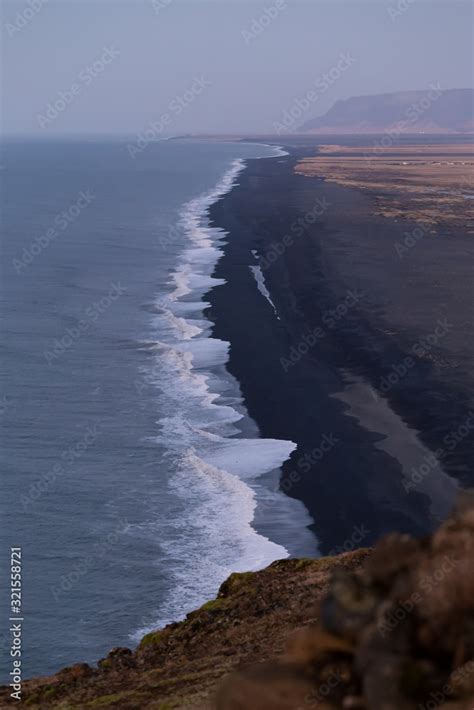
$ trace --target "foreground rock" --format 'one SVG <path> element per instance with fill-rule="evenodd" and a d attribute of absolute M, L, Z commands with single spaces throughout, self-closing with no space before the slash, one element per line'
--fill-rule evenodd
<path fill-rule="evenodd" d="M 230 677 L 221 688 L 218 698 L 218 710 L 284 710 L 310 708 L 325 710 L 344 708 L 375 710 L 472 710 L 474 706 L 474 508 L 471 501 L 465 501 L 450 521 L 444 524 L 431 538 L 419 541 L 400 535 L 389 536 L 377 546 L 363 569 L 355 573 L 335 570 L 327 592 L 319 605 L 318 623 L 307 625 L 289 637 L 286 654 L 274 662 L 255 665 Z"/>
<path fill-rule="evenodd" d="M 57 708 L 62 710 L 104 708 L 167 710 L 171 708 L 210 710 L 302 710 L 311 708 L 321 710 L 474 710 L 474 506 L 470 498 L 431 538 L 419 540 L 395 534 L 382 541 L 372 552 L 365 550 L 317 560 L 282 560 L 257 573 L 234 574 L 222 585 L 217 598 L 187 616 L 186 620 L 145 636 L 135 652 L 122 648 L 115 649 L 94 668 L 80 663 L 49 678 L 34 679 L 23 684 L 23 702 L 30 708 Z M 10 706 L 9 689 L 0 687 L 0 708 Z"/>
<path fill-rule="evenodd" d="M 94 668 L 86 664 L 78 664 L 51 677 L 34 679 L 23 684 L 23 703 L 29 708 L 58 708 L 62 710 L 104 708 L 167 710 L 171 708 L 213 709 L 216 689 L 227 674 L 242 665 L 269 659 L 284 650 L 286 637 L 296 628 L 315 621 L 315 605 L 327 589 L 331 573 L 335 570 L 353 571 L 359 568 L 369 553 L 363 550 L 337 557 L 317 560 L 285 560 L 276 562 L 260 572 L 233 575 L 222 585 L 217 599 L 188 615 L 186 620 L 145 636 L 135 653 L 125 649 L 115 649 Z M 9 707 L 9 691 L 4 688 L 0 690 L 0 708 Z"/>

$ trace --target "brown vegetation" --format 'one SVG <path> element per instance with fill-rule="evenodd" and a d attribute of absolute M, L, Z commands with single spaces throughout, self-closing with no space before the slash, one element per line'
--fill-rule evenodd
<path fill-rule="evenodd" d="M 332 558 L 278 561 L 260 572 L 234 574 L 222 585 L 217 598 L 187 616 L 185 621 L 173 624 L 145 636 L 135 652 L 123 648 L 114 650 L 94 668 L 84 663 L 65 669 L 51 677 L 34 679 L 24 683 L 23 704 L 31 709 L 86 710 L 97 708 L 119 708 L 123 710 L 167 710 L 172 708 L 210 710 L 217 687 L 224 676 L 241 665 L 268 659 L 284 650 L 286 636 L 292 629 L 315 621 L 315 604 L 327 589 L 330 576 L 334 569 L 356 570 L 368 556 L 368 551 L 362 550 Z M 4 688 L 0 690 L 0 708 L 8 707 L 9 690 Z"/>
<path fill-rule="evenodd" d="M 297 173 L 312 177 L 317 176 L 345 186 L 360 189 L 370 193 L 376 200 L 375 213 L 386 217 L 411 219 L 433 226 L 455 226 L 466 227 L 474 233 L 473 201 L 474 189 L 474 148 L 473 144 L 453 145 L 421 145 L 384 147 L 378 144 L 365 147 L 320 146 L 317 156 L 300 159 L 295 168 Z"/>
<path fill-rule="evenodd" d="M 361 550 L 331 558 L 277 561 L 261 572 L 234 574 L 222 585 L 217 598 L 187 616 L 186 620 L 146 635 L 135 652 L 124 648 L 115 649 L 94 668 L 84 663 L 68 668 L 51 677 L 30 680 L 24 684 L 23 702 L 28 708 L 68 710 L 102 708 L 167 710 L 172 708 L 210 710 L 310 710 L 421 710 L 473 710 L 474 698 L 474 505 L 468 497 L 453 517 L 430 538 L 418 540 L 396 533 L 384 539 L 373 551 Z M 0 688 L 0 707 L 10 707 L 9 688 Z"/>
<path fill-rule="evenodd" d="M 337 710 L 347 708 L 362 710 L 472 710 L 474 703 L 474 509 L 471 500 L 462 505 L 454 517 L 446 523 L 430 538 L 419 541 L 404 535 L 390 535 L 378 545 L 362 571 L 354 573 L 335 571 L 328 590 L 319 606 L 317 623 L 303 628 L 290 637 L 286 654 L 271 663 L 258 664 L 229 678 L 220 691 L 218 710 L 287 710 L 300 709 Z"/>

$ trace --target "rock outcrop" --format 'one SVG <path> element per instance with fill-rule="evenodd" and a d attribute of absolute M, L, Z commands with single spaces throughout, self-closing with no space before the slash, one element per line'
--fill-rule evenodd
<path fill-rule="evenodd" d="M 287 710 L 298 708 L 377 710 L 472 710 L 474 706 L 474 508 L 468 500 L 431 538 L 420 540 L 395 534 L 386 538 L 375 549 L 362 570 L 351 572 L 335 569 L 327 592 L 319 605 L 316 623 L 307 625 L 290 636 L 285 654 L 273 662 L 254 665 L 226 680 L 218 695 L 218 710 Z"/>
<path fill-rule="evenodd" d="M 94 667 L 81 663 L 61 671 L 53 676 L 28 680 L 23 685 L 22 703 L 31 709 L 85 710 L 97 708 L 119 708 L 123 710 L 165 710 L 177 708 L 189 710 L 212 710 L 217 689 L 223 678 L 238 667 L 269 659 L 284 650 L 286 638 L 294 629 L 315 621 L 315 605 L 327 589 L 331 574 L 336 570 L 357 570 L 368 556 L 368 551 L 362 550 L 330 558 L 277 561 L 262 571 L 251 573 L 233 574 L 223 584 L 216 599 L 188 615 L 184 621 L 146 635 L 134 652 L 125 648 L 114 649 Z M 9 707 L 9 689 L 0 687 L 0 708 Z"/>
<path fill-rule="evenodd" d="M 474 706 L 474 507 L 472 498 L 466 498 L 452 517 L 429 538 L 418 540 L 396 533 L 384 539 L 372 551 L 361 550 L 328 558 L 277 561 L 261 572 L 232 574 L 220 589 L 217 598 L 187 616 L 185 620 L 144 636 L 137 649 L 115 648 L 95 668 L 81 662 L 48 678 L 31 679 L 24 684 L 22 702 L 30 708 L 67 710 L 101 708 L 166 710 L 174 707 L 189 710 L 337 710 L 472 710 Z M 0 708 L 10 707 L 9 688 L 0 688 Z"/>

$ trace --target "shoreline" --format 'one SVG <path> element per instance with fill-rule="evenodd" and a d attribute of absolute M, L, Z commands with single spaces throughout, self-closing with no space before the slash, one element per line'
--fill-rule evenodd
<path fill-rule="evenodd" d="M 472 577 L 469 573 L 473 542 L 473 496 L 465 494 L 450 519 L 431 536 L 418 541 L 396 532 L 372 548 L 326 558 L 279 560 L 261 571 L 231 574 L 220 587 L 217 596 L 188 614 L 184 620 L 146 634 L 135 651 L 116 646 L 94 666 L 79 662 L 54 674 L 25 681 L 20 699 L 33 708 L 122 708 L 130 710 L 147 707 L 205 710 L 235 708 L 272 707 L 282 699 L 285 708 L 299 707 L 313 697 L 334 700 L 334 707 L 352 705 L 355 696 L 359 707 L 377 708 L 388 698 L 390 707 L 413 707 L 434 697 L 433 690 L 449 687 L 449 699 L 461 701 L 438 706 L 466 710 L 472 707 L 473 683 L 457 683 L 472 672 L 472 636 L 468 622 L 472 617 Z M 418 682 L 406 684 L 407 664 L 421 670 Z M 0 704 L 13 705 L 9 686 L 0 686 Z M 336 666 L 348 670 L 336 685 L 327 683 Z M 400 603 L 400 590 L 405 590 L 405 603 Z"/>
<path fill-rule="evenodd" d="M 405 301 L 391 306 L 382 299 L 381 283 L 374 284 L 373 256 L 368 239 L 380 228 L 391 233 L 390 247 L 406 226 L 371 216 L 370 199 L 357 191 L 294 174 L 293 168 L 299 157 L 291 147 L 288 155 L 244 160 L 246 165 L 233 188 L 209 207 L 209 226 L 228 232 L 218 242 L 223 253 L 210 277 L 226 279 L 225 283 L 202 294 L 202 302 L 208 302 L 210 336 L 230 341 L 230 360 L 223 366 L 236 381 L 243 395 L 242 406 L 263 436 L 288 439 L 291 432 L 301 432 L 297 449 L 284 465 L 279 491 L 303 503 L 314 520 L 310 527 L 325 556 L 349 551 L 345 559 L 356 567 L 378 536 L 394 530 L 422 535 L 436 526 L 449 507 L 447 499 L 458 477 L 465 486 L 473 482 L 467 461 L 472 449 L 472 433 L 460 431 L 469 408 L 474 390 L 469 378 L 473 352 L 462 348 L 461 328 L 448 329 L 434 348 L 426 344 L 430 326 L 447 316 L 439 308 L 439 301 L 430 302 L 422 288 L 420 305 L 430 306 L 429 312 L 408 313 Z M 137 652 L 116 648 L 94 668 L 81 663 L 52 676 L 25 680 L 28 696 L 54 703 L 65 692 L 98 693 L 105 706 L 113 705 L 119 697 L 105 692 L 111 682 L 129 694 L 121 675 L 130 673 L 126 683 L 139 685 L 156 682 L 145 674 L 144 638 Z M 205 628 L 220 602 L 216 600 L 189 614 L 186 621 L 167 625 L 165 635 L 184 629 Z M 275 562 L 268 569 L 288 570 L 289 576 L 308 565 L 340 565 L 339 560 L 289 560 Z M 454 431 L 458 432 L 459 442 L 439 460 L 432 454 L 437 444 Z M 430 354 L 408 366 L 408 358 L 414 359 L 414 345 L 424 342 Z M 264 526 L 279 525 L 278 519 L 261 522 L 258 507 L 252 525 L 260 535 Z M 169 677 L 178 678 L 176 668 L 168 668 L 163 679 L 163 692 L 168 692 Z M 440 241 L 430 268 L 450 245 Z M 465 243 L 463 234 L 453 232 L 454 250 Z M 411 467 L 416 460 L 421 481 L 410 480 Z M 382 272 L 384 288 L 396 282 Z M 394 306 L 405 318 L 401 323 L 394 319 Z M 259 572 L 233 577 L 259 579 Z M 149 636 L 158 642 L 163 636 L 154 630 Z M 224 671 L 233 664 L 224 653 Z M 439 280 L 443 274 L 439 270 L 430 276 Z M 459 296 L 464 280 L 454 286 Z M 264 518 L 270 509 L 262 507 Z M 377 241 L 376 252 L 384 246 Z"/>
<path fill-rule="evenodd" d="M 451 331 L 433 350 L 434 358 L 415 357 L 412 346 L 437 326 L 436 315 L 443 316 L 436 301 L 419 288 L 425 312 L 418 312 L 417 322 L 396 322 L 385 301 L 388 289 L 377 269 L 389 255 L 398 258 L 392 244 L 409 226 L 371 214 L 370 197 L 353 189 L 294 174 L 293 167 L 309 150 L 281 144 L 289 156 L 248 160 L 236 186 L 209 209 L 211 224 L 229 233 L 214 275 L 227 283 L 205 295 L 211 305 L 207 315 L 214 324 L 213 336 L 231 342 L 228 368 L 240 384 L 247 410 L 258 426 L 262 437 L 291 439 L 299 446 L 282 468 L 281 490 L 303 502 L 315 522 L 311 526 L 325 555 L 352 540 L 356 530 L 365 529 L 361 545 L 372 545 L 381 535 L 395 529 L 418 536 L 429 533 L 439 521 L 429 509 L 449 508 L 435 485 L 430 493 L 416 483 L 406 490 L 406 477 L 425 465 L 421 451 L 439 451 L 440 444 L 468 418 L 472 392 L 472 351 L 468 351 L 463 372 L 445 356 L 462 349 Z M 347 390 L 346 372 L 363 379 L 373 393 L 405 423 L 405 436 L 420 438 L 419 455 L 405 456 L 403 463 L 378 445 L 388 435 L 365 427 L 349 413 L 351 404 L 334 396 Z M 466 486 L 473 483 L 467 462 L 473 446 L 471 432 L 450 451 L 443 451 L 442 473 Z M 381 228 L 388 236 L 374 262 L 374 232 Z M 260 266 L 270 300 L 261 292 L 251 267 Z M 399 318 L 408 310 L 404 293 L 394 307 Z M 407 370 L 391 385 L 395 366 Z M 452 233 L 451 238 L 469 248 L 461 233 Z M 439 363 L 448 362 L 447 366 L 439 377 Z M 435 268 L 437 255 L 431 257 L 430 269 Z M 438 239 L 437 248 L 446 251 L 446 245 Z M 417 258 L 408 264 L 416 272 Z M 358 248 L 355 265 L 351 248 Z M 399 285 L 392 274 L 391 288 Z M 354 267 L 348 277 L 347 266 Z"/>
<path fill-rule="evenodd" d="M 224 677 L 239 667 L 269 659 L 285 645 L 288 634 L 301 624 L 313 623 L 315 615 L 315 606 L 327 592 L 332 573 L 357 573 L 371 556 L 371 550 L 361 549 L 351 553 L 323 559 L 280 559 L 260 571 L 231 574 L 223 583 L 214 597 L 188 614 L 185 619 L 154 630 L 144 636 L 135 650 L 117 646 L 92 665 L 81 661 L 63 668 L 53 675 L 29 678 L 22 681 L 21 702 L 34 709 L 55 708 L 122 708 L 126 710 L 137 710 L 146 707 L 171 707 L 182 710 L 214 710 L 216 692 Z M 13 707 L 19 703 L 10 697 L 11 688 L 7 685 L 0 685 L 0 707 Z"/>
<path fill-rule="evenodd" d="M 194 497 L 192 515 L 208 522 L 207 533 L 198 552 L 201 565 L 207 565 L 207 573 L 199 583 L 184 591 L 178 582 L 161 618 L 141 626 L 129 635 L 136 642 L 146 633 L 158 626 L 182 620 L 186 614 L 213 595 L 230 572 L 240 572 L 266 567 L 273 561 L 290 555 L 278 539 L 260 534 L 251 524 L 258 498 L 254 481 L 280 465 L 294 448 L 292 441 L 263 439 L 247 416 L 237 383 L 226 369 L 228 343 L 212 336 L 212 322 L 203 316 L 207 306 L 207 292 L 220 286 L 220 280 L 214 277 L 215 266 L 220 257 L 225 232 L 210 227 L 208 217 L 211 206 L 231 190 L 245 166 L 244 158 L 233 159 L 211 188 L 197 194 L 181 205 L 177 225 L 183 230 L 183 242 L 169 275 L 169 290 L 159 298 L 159 308 L 167 323 L 159 335 L 163 366 L 162 377 L 172 384 L 168 397 L 174 408 L 159 420 L 160 436 L 174 455 L 180 458 L 180 465 L 187 473 L 189 486 L 193 486 Z M 292 501 L 277 490 L 272 501 L 283 517 L 287 510 L 299 511 L 297 501 Z M 182 548 L 179 555 L 191 577 L 193 568 L 187 556 L 187 550 Z M 175 379 L 183 386 L 175 392 Z M 288 513 L 289 526 L 296 515 Z M 225 509 L 225 514 L 216 515 L 216 511 Z"/>

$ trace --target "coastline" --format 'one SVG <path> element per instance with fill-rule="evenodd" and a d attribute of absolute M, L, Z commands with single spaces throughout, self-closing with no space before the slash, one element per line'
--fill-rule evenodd
<path fill-rule="evenodd" d="M 469 464 L 473 439 L 471 430 L 452 446 L 444 443 L 471 417 L 473 351 L 464 347 L 461 325 L 469 320 L 469 297 L 469 270 L 455 255 L 459 247 L 472 255 L 472 245 L 458 229 L 448 235 L 454 247 L 440 237 L 428 245 L 419 245 L 405 262 L 400 260 L 393 245 L 410 229 L 410 224 L 373 215 L 370 197 L 357 190 L 294 174 L 294 165 L 309 149 L 283 145 L 289 156 L 248 160 L 235 188 L 210 208 L 211 223 L 229 233 L 214 274 L 226 283 L 206 295 L 214 336 L 230 342 L 228 369 L 239 381 L 249 415 L 255 420 L 263 437 L 291 439 L 298 447 L 282 468 L 281 490 L 303 502 L 314 520 L 312 527 L 324 555 L 347 548 L 357 538 L 356 545 L 369 545 L 393 529 L 419 536 L 431 531 L 450 507 L 449 491 L 454 497 L 458 482 L 465 487 L 473 484 Z M 381 445 L 389 436 L 385 428 L 365 425 L 350 414 L 351 403 L 342 398 L 349 390 L 351 376 L 364 380 L 372 396 L 372 420 L 377 421 L 377 402 L 391 410 L 395 419 L 389 425 L 400 446 L 412 447 L 412 455 L 397 457 Z M 417 357 L 414 346 L 435 331 L 444 316 L 449 326 L 426 357 Z M 251 267 L 260 266 L 270 300 L 263 295 Z M 446 275 L 446 264 L 460 268 L 456 285 Z M 423 274 L 412 287 L 413 274 Z M 432 288 L 441 281 L 441 291 Z M 448 480 L 446 488 L 437 479 Z"/>
<path fill-rule="evenodd" d="M 256 530 L 252 523 L 261 488 L 259 481 L 276 470 L 296 446 L 290 440 L 264 439 L 248 417 L 237 382 L 227 370 L 228 342 L 212 335 L 212 321 L 202 315 L 208 306 L 207 292 L 221 286 L 223 282 L 213 274 L 221 253 L 224 231 L 210 226 L 208 217 L 211 206 L 231 190 L 245 166 L 243 158 L 234 158 L 213 187 L 195 196 L 181 206 L 178 224 L 183 233 L 184 241 L 168 280 L 169 291 L 158 298 L 156 305 L 161 321 L 156 342 L 150 344 L 159 352 L 160 382 L 168 384 L 166 416 L 159 419 L 158 441 L 162 441 L 179 462 L 170 486 L 187 497 L 190 486 L 193 492 L 193 519 L 201 520 L 207 535 L 201 539 L 200 530 L 196 529 L 195 546 L 183 535 L 186 546 L 179 551 L 179 556 L 188 576 L 192 577 L 196 559 L 206 571 L 199 583 L 183 588 L 180 582 L 184 572 L 178 575 L 175 589 L 159 610 L 162 615 L 130 633 L 130 640 L 139 641 L 144 634 L 158 626 L 182 620 L 187 613 L 211 597 L 230 573 L 260 569 L 290 554 L 283 542 Z M 288 537 L 298 535 L 298 522 L 304 515 L 303 506 L 280 492 L 277 487 L 267 495 L 289 529 Z M 311 554 L 312 536 L 308 533 L 309 540 L 297 550 L 302 554 Z"/>
<path fill-rule="evenodd" d="M 117 708 L 136 710 L 144 707 L 207 710 L 229 710 L 280 707 L 285 710 L 306 705 L 310 699 L 325 699 L 334 708 L 354 706 L 375 710 L 385 703 L 391 708 L 426 707 L 428 702 L 444 709 L 469 710 L 472 706 L 474 687 L 472 682 L 473 652 L 471 631 L 473 578 L 471 570 L 474 524 L 473 495 L 465 494 L 451 516 L 432 536 L 417 540 L 395 532 L 373 548 L 324 558 L 279 560 L 261 571 L 231 575 L 220 587 L 216 597 L 188 614 L 184 620 L 146 634 L 135 651 L 121 647 L 113 649 L 93 667 L 80 662 L 48 677 L 35 678 L 25 682 L 22 700 L 31 708 Z M 0 706 L 14 705 L 8 685 L 0 687 Z M 407 682 L 407 669 L 418 669 L 414 682 Z M 337 673 L 338 683 L 327 681 Z"/>
<path fill-rule="evenodd" d="M 326 559 L 277 561 L 261 572 L 231 575 L 250 582 L 249 593 L 255 594 L 254 583 L 270 590 L 280 604 L 288 582 L 292 600 L 303 582 L 297 604 L 306 603 L 304 569 L 325 574 L 312 590 L 318 599 L 326 587 L 330 569 L 342 566 L 358 569 L 371 543 L 388 531 L 410 532 L 419 537 L 439 524 L 457 490 L 458 478 L 465 487 L 471 483 L 468 458 L 473 446 L 471 432 L 459 434 L 459 442 L 440 459 L 432 458 L 436 445 L 464 425 L 473 390 L 469 377 L 472 352 L 465 348 L 459 323 L 444 334 L 426 356 L 408 367 L 407 360 L 435 322 L 446 317 L 439 303 L 445 292 L 432 299 L 416 284 L 422 297 L 414 314 L 406 308 L 407 301 L 386 302 L 382 288 L 398 287 L 394 274 L 372 268 L 374 263 L 394 267 L 386 257 L 406 225 L 371 216 L 370 199 L 354 190 L 293 174 L 293 168 L 301 152 L 290 148 L 290 155 L 250 159 L 229 192 L 220 196 L 209 208 L 209 230 L 220 229 L 216 245 L 222 253 L 208 278 L 220 286 L 201 291 L 210 337 L 230 343 L 230 358 L 218 367 L 228 370 L 238 389 L 218 400 L 220 406 L 228 395 L 242 403 L 238 410 L 249 412 L 239 423 L 240 437 L 257 437 L 251 422 L 255 422 L 262 437 L 289 441 L 290 433 L 301 431 L 296 450 L 284 465 L 279 492 L 302 502 L 314 519 L 311 529 Z M 253 620 L 236 613 L 237 636 L 233 633 L 219 652 L 224 662 L 215 666 L 213 645 L 205 666 L 193 652 L 200 638 L 216 640 L 221 632 L 218 599 L 189 614 L 185 621 L 168 625 L 164 633 L 152 631 L 134 652 L 116 648 L 94 668 L 80 663 L 53 676 L 24 681 L 30 705 L 47 702 L 52 707 L 69 693 L 93 707 L 96 698 L 101 706 L 139 707 L 147 692 L 179 693 L 206 708 L 208 690 L 240 660 L 260 662 L 264 656 L 254 633 L 255 646 L 249 649 L 248 637 L 255 631 Z M 260 501 L 250 525 L 261 535 L 272 516 L 274 526 L 281 525 L 274 505 Z M 448 256 L 451 244 L 440 241 L 429 265 L 432 270 L 443 249 Z M 381 229 L 390 233 L 389 243 L 370 241 Z M 276 568 L 285 574 L 273 591 L 270 575 Z M 260 613 L 265 624 L 274 624 L 271 605 Z M 455 248 L 465 243 L 463 234 L 451 233 Z M 312 620 L 298 611 L 291 624 Z M 161 647 L 148 657 L 148 640 Z M 462 301 L 463 279 L 453 289 Z M 288 622 L 276 630 L 278 640 L 288 628 Z M 439 281 L 443 273 L 430 270 L 428 276 Z M 295 512 L 294 528 L 306 525 Z M 409 478 L 414 464 L 422 479 Z M 404 320 L 398 323 L 393 317 L 398 311 Z M 467 317 L 466 310 L 455 315 L 460 319 Z M 179 665 L 184 657 L 187 674 Z M 350 554 L 333 559 L 340 551 Z M 398 372 L 395 384 L 389 377 Z"/>
<path fill-rule="evenodd" d="M 362 549 L 332 558 L 280 560 L 257 572 L 234 573 L 223 582 L 216 597 L 189 613 L 184 620 L 153 631 L 144 636 L 135 650 L 121 647 L 113 649 L 94 666 L 79 662 L 52 675 L 26 679 L 22 685 L 22 701 L 34 710 L 76 708 L 119 708 L 125 710 L 140 710 L 144 708 L 174 708 L 178 710 L 215 710 L 215 694 L 224 677 L 239 667 L 271 658 L 284 647 L 288 636 L 298 626 L 314 622 L 316 605 L 327 592 L 332 572 L 347 573 L 358 572 L 370 557 L 370 550 Z M 0 707 L 14 707 L 19 702 L 10 698 L 10 688 L 4 684 L 0 689 Z"/>

